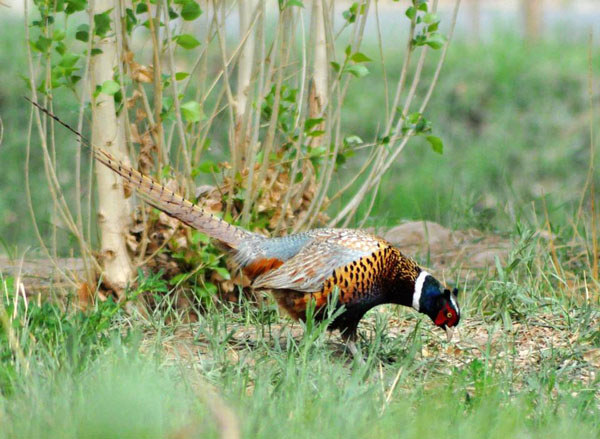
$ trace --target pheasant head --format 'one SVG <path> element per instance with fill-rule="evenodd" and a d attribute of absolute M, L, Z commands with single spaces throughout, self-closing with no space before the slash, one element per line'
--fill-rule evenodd
<path fill-rule="evenodd" d="M 443 287 L 441 283 L 430 274 L 423 270 L 419 274 L 415 282 L 412 304 L 413 308 L 422 313 L 426 314 L 431 318 L 435 325 L 445 330 L 449 340 L 451 339 L 454 327 L 460 322 L 460 308 L 457 299 L 459 289 L 455 288 L 451 291 Z"/>

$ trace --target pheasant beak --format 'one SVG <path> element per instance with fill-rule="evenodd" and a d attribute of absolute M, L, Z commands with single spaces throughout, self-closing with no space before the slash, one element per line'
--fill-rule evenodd
<path fill-rule="evenodd" d="M 449 342 L 452 340 L 452 339 L 454 331 L 455 330 L 451 327 L 446 326 L 445 329 L 448 343 Z"/>

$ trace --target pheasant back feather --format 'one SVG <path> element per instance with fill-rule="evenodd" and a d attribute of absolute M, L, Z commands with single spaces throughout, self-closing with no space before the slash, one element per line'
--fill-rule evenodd
<path fill-rule="evenodd" d="M 304 241 L 304 245 L 297 249 L 297 253 L 288 259 L 282 260 L 283 264 L 275 270 L 266 273 L 260 276 L 254 281 L 254 285 L 259 288 L 284 289 L 313 293 L 322 290 L 326 279 L 337 269 L 369 255 L 381 247 L 385 242 L 361 231 L 345 229 L 317 229 L 304 233 L 284 238 L 268 240 L 270 245 L 290 246 L 288 240 L 294 239 L 294 244 Z"/>
<path fill-rule="evenodd" d="M 389 292 L 395 285 L 408 287 L 407 292 L 413 292 L 411 287 L 421 271 L 420 267 L 412 260 L 404 256 L 395 248 L 381 239 L 378 248 L 371 253 L 358 255 L 352 251 L 339 252 L 334 260 L 330 258 L 329 262 L 336 261 L 331 265 L 327 266 L 327 260 L 315 258 L 312 264 L 305 264 L 297 276 L 303 275 L 311 270 L 306 267 L 324 264 L 321 271 L 329 273 L 322 281 L 316 277 L 311 278 L 315 283 L 315 291 L 302 292 L 296 285 L 284 285 L 285 294 L 276 294 L 279 304 L 295 318 L 302 319 L 306 308 L 310 301 L 314 301 L 317 308 L 321 308 L 331 299 L 333 292 L 337 290 L 339 303 L 347 307 L 362 306 L 368 304 L 373 306 L 379 302 L 387 301 Z M 281 277 L 280 270 L 287 264 L 290 268 L 298 263 L 294 258 L 279 269 L 257 279 L 258 285 L 268 285 L 273 289 L 273 285 L 266 282 Z M 306 249 L 307 253 L 312 253 L 321 243 L 315 243 Z M 408 304 L 412 298 L 407 296 L 404 300 Z M 326 246 L 331 249 L 331 243 Z"/>

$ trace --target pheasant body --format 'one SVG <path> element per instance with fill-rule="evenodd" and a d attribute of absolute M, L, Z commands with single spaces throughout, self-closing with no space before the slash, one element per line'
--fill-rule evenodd
<path fill-rule="evenodd" d="M 350 229 L 318 229 L 282 237 L 268 238 L 233 225 L 209 213 L 145 175 L 117 160 L 105 150 L 89 145 L 96 159 L 117 173 L 149 203 L 169 215 L 217 240 L 233 257 L 234 262 L 251 280 L 254 288 L 271 290 L 279 304 L 295 319 L 305 320 L 307 306 L 314 300 L 317 320 L 325 316 L 324 310 L 334 291 L 338 292 L 338 306 L 344 306 L 343 310 L 329 327 L 340 330 L 344 338 L 353 340 L 359 321 L 368 310 L 380 304 L 389 303 L 411 306 L 430 317 L 436 325 L 448 330 L 457 325 L 460 319 L 460 309 L 457 302 L 458 291 L 445 289 L 437 280 L 385 240 L 362 231 Z M 42 107 L 32 102 L 36 106 L 76 134 L 86 143 L 82 135 Z"/>
<path fill-rule="evenodd" d="M 429 315 L 436 324 L 446 329 L 457 324 L 460 317 L 460 311 L 456 302 L 457 289 L 451 295 L 449 290 L 443 290 L 439 282 L 389 243 L 381 238 L 359 230 L 330 228 L 318 229 L 282 237 L 268 238 L 233 225 L 209 213 L 151 179 L 117 160 L 104 150 L 93 147 L 95 158 L 123 177 L 145 200 L 159 209 L 219 241 L 233 257 L 234 262 L 251 279 L 253 288 L 271 290 L 279 305 L 295 319 L 304 320 L 309 303 L 314 300 L 316 310 L 315 319 L 325 318 L 325 306 L 334 291 L 338 291 L 338 306 L 344 306 L 344 310 L 330 325 L 330 329 L 339 329 L 344 337 L 350 339 L 354 338 L 358 323 L 365 313 L 375 306 L 386 303 L 410 306 Z"/>
<path fill-rule="evenodd" d="M 344 311 L 331 325 L 331 329 L 338 329 L 347 337 L 352 337 L 360 320 L 366 312 L 375 306 L 386 303 L 396 303 L 410 306 L 415 282 L 421 270 L 413 261 L 406 257 L 384 240 L 356 230 L 340 229 L 324 229 L 306 233 L 310 235 L 316 235 L 303 252 L 282 265 L 277 269 L 260 276 L 254 280 L 255 287 L 272 289 L 279 304 L 293 317 L 300 320 L 305 318 L 307 305 L 314 300 L 317 311 L 316 318 L 324 317 L 323 311 L 336 288 L 338 293 L 337 303 L 344 306 Z"/>

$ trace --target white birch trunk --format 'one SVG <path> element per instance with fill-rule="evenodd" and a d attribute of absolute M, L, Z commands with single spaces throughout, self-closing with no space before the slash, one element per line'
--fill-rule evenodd
<path fill-rule="evenodd" d="M 245 160 L 249 140 L 248 131 L 250 126 L 249 119 L 249 115 L 245 115 L 249 109 L 248 102 L 250 91 L 252 75 L 252 71 L 254 63 L 255 37 L 255 31 L 251 30 L 240 53 L 238 65 L 238 73 L 237 90 L 235 102 L 235 146 L 238 152 L 235 156 L 239 158 L 241 165 Z M 238 3 L 239 8 L 240 26 L 240 40 L 243 40 L 252 25 L 252 19 L 259 3 L 259 0 L 243 0 Z"/>
<path fill-rule="evenodd" d="M 122 182 L 118 175 L 96 161 L 96 172 L 98 188 L 98 223 L 101 235 L 101 261 L 104 271 L 104 282 L 120 296 L 132 277 L 134 272 L 126 245 L 126 235 L 131 216 L 131 207 L 124 195 Z M 101 93 L 92 101 L 92 144 L 107 150 L 120 159 L 126 158 L 124 132 L 115 113 L 115 104 L 113 96 Z M 96 46 L 103 52 L 91 58 L 91 92 L 106 81 L 113 79 L 113 73 L 118 61 L 114 31 L 114 22 L 108 36 L 97 42 Z M 94 0 L 92 13 L 97 14 L 112 8 L 118 9 L 118 4 L 112 0 Z"/>
<path fill-rule="evenodd" d="M 541 34 L 542 24 L 542 0 L 522 0 L 522 5 L 524 25 L 524 34 L 527 40 L 531 42 L 534 42 L 538 40 Z"/>
<path fill-rule="evenodd" d="M 471 31 L 473 35 L 473 39 L 475 42 L 479 42 L 481 33 L 481 7 L 480 0 L 469 0 L 468 5 L 468 13 L 470 18 L 471 26 Z"/>
<path fill-rule="evenodd" d="M 328 10 L 326 0 L 314 0 L 311 13 L 311 31 L 313 35 L 314 54 L 312 70 L 312 85 L 310 89 L 309 102 L 309 118 L 315 118 L 324 117 L 323 110 L 326 106 L 328 102 L 328 96 L 329 80 L 328 76 L 329 64 L 327 50 L 327 42 L 324 17 L 324 13 Z M 323 136 L 311 138 L 310 142 L 313 147 L 317 147 L 321 145 L 323 141 Z M 324 122 L 314 128 L 322 130 L 326 127 Z"/>
<path fill-rule="evenodd" d="M 327 104 L 328 88 L 328 72 L 329 66 L 327 54 L 327 44 L 324 19 L 324 14 L 327 9 L 326 0 L 314 0 L 313 4 L 312 15 L 313 24 L 312 29 L 314 33 L 314 54 L 313 77 L 314 95 L 316 101 L 319 114 Z M 311 117 L 318 117 L 318 113 L 313 114 L 311 110 Z"/>

